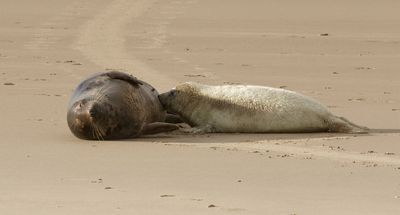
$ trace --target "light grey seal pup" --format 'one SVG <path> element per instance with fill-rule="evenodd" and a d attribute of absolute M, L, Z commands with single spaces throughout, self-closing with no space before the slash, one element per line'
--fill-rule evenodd
<path fill-rule="evenodd" d="M 174 130 L 179 128 L 177 125 L 165 123 L 166 113 L 158 98 L 158 92 L 150 85 L 130 75 L 116 71 L 112 71 L 94 75 L 81 82 L 73 94 L 68 105 L 67 122 L 72 133 L 78 138 L 92 140 L 101 140 L 120 139 L 136 137 L 143 134 L 149 134 Z"/>
<path fill-rule="evenodd" d="M 159 96 L 161 102 L 167 110 L 173 113 L 179 114 L 183 120 L 191 126 L 197 128 L 193 131 L 202 132 L 218 132 L 259 133 L 326 132 L 363 133 L 367 133 L 367 128 L 355 124 L 342 117 L 335 116 L 325 107 L 316 101 L 310 98 L 295 92 L 287 90 L 261 86 L 241 85 L 232 85 L 212 86 L 189 82 L 180 85 L 168 92 L 164 93 Z"/>

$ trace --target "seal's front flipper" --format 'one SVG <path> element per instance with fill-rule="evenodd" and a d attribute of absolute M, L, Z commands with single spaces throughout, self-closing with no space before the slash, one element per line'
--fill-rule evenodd
<path fill-rule="evenodd" d="M 170 123 L 183 123 L 183 122 L 182 118 L 177 115 L 168 113 L 167 112 L 165 122 Z"/>
<path fill-rule="evenodd" d="M 143 82 L 138 79 L 135 77 L 131 75 L 129 75 L 125 73 L 117 71 L 110 71 L 103 74 L 113 79 L 117 79 L 125 81 L 131 84 L 136 87 L 139 85 L 143 85 Z"/>
<path fill-rule="evenodd" d="M 192 134 L 201 134 L 210 133 L 214 133 L 215 131 L 212 127 L 211 125 L 204 125 L 206 126 L 195 127 L 185 128 L 181 129 L 182 132 Z"/>
<path fill-rule="evenodd" d="M 164 132 L 174 131 L 175 130 L 179 129 L 179 127 L 178 125 L 162 122 L 155 122 L 153 123 L 152 123 L 145 125 L 142 132 L 144 135 L 153 134 Z"/>

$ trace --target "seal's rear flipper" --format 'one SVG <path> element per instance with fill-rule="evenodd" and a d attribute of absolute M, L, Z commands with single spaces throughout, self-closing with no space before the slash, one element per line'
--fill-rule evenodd
<path fill-rule="evenodd" d="M 355 124 L 343 117 L 332 116 L 330 123 L 329 121 L 328 130 L 330 132 L 347 133 L 364 134 L 369 132 L 369 128 L 362 126 L 360 126 Z"/>
<path fill-rule="evenodd" d="M 178 125 L 162 122 L 155 122 L 153 123 L 152 123 L 145 125 L 142 132 L 144 135 L 153 134 L 164 132 L 174 131 L 175 130 L 179 129 L 179 127 Z"/>
<path fill-rule="evenodd" d="M 131 84 L 136 87 L 139 85 L 143 85 L 143 82 L 138 79 L 135 77 L 131 75 L 129 75 L 125 73 L 117 71 L 110 71 L 103 74 L 113 79 L 117 79 L 125 81 Z"/>

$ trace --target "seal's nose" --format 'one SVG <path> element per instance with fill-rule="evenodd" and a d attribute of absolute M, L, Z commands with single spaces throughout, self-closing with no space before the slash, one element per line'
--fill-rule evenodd
<path fill-rule="evenodd" d="M 92 108 L 89 112 L 90 116 L 94 118 L 96 116 L 97 112 L 96 110 Z"/>
<path fill-rule="evenodd" d="M 97 104 L 95 104 L 90 108 L 89 113 L 90 117 L 95 118 L 96 118 L 97 115 L 98 117 L 99 110 L 98 110 L 99 108 Z"/>

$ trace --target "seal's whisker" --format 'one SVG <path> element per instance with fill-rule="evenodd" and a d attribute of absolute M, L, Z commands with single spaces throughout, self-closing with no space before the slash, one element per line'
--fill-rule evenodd
<path fill-rule="evenodd" d="M 97 140 L 101 140 L 100 139 L 95 127 L 93 125 L 92 127 L 94 135 L 93 137 Z"/>
<path fill-rule="evenodd" d="M 93 99 L 92 100 L 100 102 L 103 100 L 104 95 L 98 92 L 93 96 Z"/>
<path fill-rule="evenodd" d="M 103 139 L 101 135 L 99 134 L 97 126 L 94 124 L 92 124 L 91 127 L 93 131 L 94 135 L 94 137 L 98 140 L 102 140 Z"/>
<path fill-rule="evenodd" d="M 104 140 L 104 138 L 103 138 L 105 135 L 105 133 L 102 128 L 98 128 L 99 133 L 101 138 Z"/>
<path fill-rule="evenodd" d="M 103 86 L 97 91 L 96 92 L 96 93 L 90 97 L 90 100 L 93 101 L 101 101 L 103 96 L 103 93 L 102 92 L 104 87 Z"/>
<path fill-rule="evenodd" d="M 99 136 L 98 140 L 104 141 L 104 139 L 102 135 L 101 136 L 100 132 L 98 132 L 98 136 Z"/>
<path fill-rule="evenodd" d="M 97 140 L 101 140 L 100 139 L 99 135 L 96 129 L 94 129 L 94 134 L 95 132 L 96 138 Z"/>
<path fill-rule="evenodd" d="M 102 86 L 99 90 L 95 95 L 95 100 L 99 101 L 99 102 L 103 101 L 103 100 L 106 95 L 104 92 L 104 90 L 105 92 L 107 88 L 106 86 Z"/>
<path fill-rule="evenodd" d="M 96 131 L 95 126 L 91 125 L 91 129 L 93 134 L 93 137 L 97 139 L 98 141 L 99 139 L 99 137 L 97 132 Z"/>
<path fill-rule="evenodd" d="M 104 97 L 104 92 L 103 94 L 104 88 L 103 86 L 95 95 L 94 98 L 94 100 L 101 101 L 102 101 L 102 100 Z"/>
<path fill-rule="evenodd" d="M 94 127 L 98 140 L 104 140 L 103 136 L 100 130 L 97 126 L 94 126 Z"/>

